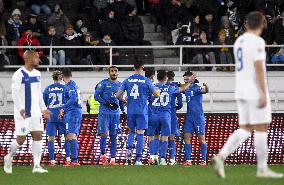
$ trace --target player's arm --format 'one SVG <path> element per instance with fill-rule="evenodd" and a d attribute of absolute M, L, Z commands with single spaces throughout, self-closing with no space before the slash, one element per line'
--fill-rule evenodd
<path fill-rule="evenodd" d="M 12 98 L 14 102 L 14 104 L 16 108 L 20 113 L 23 118 L 25 118 L 25 106 L 24 102 L 19 93 L 21 87 L 22 77 L 22 76 L 17 73 L 15 73 L 12 78 Z"/>
<path fill-rule="evenodd" d="M 152 85 L 154 84 L 148 79 L 147 78 L 146 82 L 148 86 L 148 87 L 151 91 L 152 93 L 155 97 L 159 97 L 160 95 L 161 90 L 158 88 L 154 86 L 156 85 Z"/>
<path fill-rule="evenodd" d="M 124 104 L 128 103 L 127 102 L 124 98 L 123 100 L 123 96 L 125 89 L 126 91 L 126 86 L 127 80 L 124 80 L 121 86 L 116 94 L 116 98 L 120 100 L 118 101 L 120 101 Z"/>
<path fill-rule="evenodd" d="M 102 97 L 102 95 L 104 91 L 104 84 L 102 83 L 100 83 L 97 87 L 95 91 L 94 96 L 95 100 L 96 100 L 101 104 L 105 105 L 107 103 Z"/>
<path fill-rule="evenodd" d="M 179 110 L 183 107 L 182 96 L 181 92 L 180 94 L 179 92 L 176 97 L 177 101 L 177 104 L 176 109 Z"/>
<path fill-rule="evenodd" d="M 266 96 L 267 96 L 266 92 L 265 83 L 265 76 L 264 72 L 263 61 L 259 60 L 260 61 L 256 61 L 254 64 L 257 84 L 259 87 L 260 97 L 259 108 L 262 108 L 266 106 L 267 105 L 267 101 Z"/>
<path fill-rule="evenodd" d="M 42 113 L 44 117 L 45 118 L 50 119 L 51 113 L 47 108 L 45 102 L 43 98 L 43 94 L 41 93 L 39 93 L 39 105 Z M 38 87 L 38 92 L 42 92 L 41 89 L 41 84 L 39 84 Z"/>
<path fill-rule="evenodd" d="M 43 99 L 46 106 L 48 106 L 48 97 L 47 88 L 46 88 L 43 93 Z"/>
<path fill-rule="evenodd" d="M 76 90 L 74 88 L 70 88 L 72 89 L 69 89 L 68 94 L 69 94 L 69 98 L 67 102 L 62 106 L 62 108 L 65 112 L 65 110 L 76 102 L 78 101 L 77 94 L 76 95 Z"/>

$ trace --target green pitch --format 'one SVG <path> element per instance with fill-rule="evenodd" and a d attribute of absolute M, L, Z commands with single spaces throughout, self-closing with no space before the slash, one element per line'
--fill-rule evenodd
<path fill-rule="evenodd" d="M 260 179 L 255 177 L 256 166 L 227 166 L 226 171 L 227 179 L 220 179 L 216 177 L 211 166 L 204 167 L 198 166 L 189 167 L 177 166 L 114 166 L 116 167 L 108 166 L 92 166 L 70 167 L 64 167 L 60 166 L 56 167 L 47 167 L 49 174 L 31 174 L 32 168 L 31 166 L 19 166 L 13 168 L 13 174 L 9 175 L 5 174 L 1 168 L 0 175 L 0 185 L 129 185 L 206 185 L 284 185 L 284 179 Z M 272 169 L 279 172 L 284 172 L 284 166 L 279 165 L 277 166 L 271 166 Z"/>

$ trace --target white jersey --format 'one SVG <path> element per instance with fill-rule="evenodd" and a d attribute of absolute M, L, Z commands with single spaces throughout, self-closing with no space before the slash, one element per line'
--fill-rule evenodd
<path fill-rule="evenodd" d="M 42 115 L 42 111 L 46 109 L 45 102 L 44 104 L 41 88 L 41 75 L 39 71 L 35 69 L 32 70 L 34 71 L 29 71 L 24 68 L 24 67 L 20 67 L 14 74 L 12 78 L 12 96 L 14 103 L 14 116 L 17 117 L 21 117 L 20 112 L 20 110 L 24 109 L 26 113 L 26 116 L 31 117 L 41 117 Z"/>
<path fill-rule="evenodd" d="M 265 63 L 266 59 L 265 46 L 265 42 L 262 38 L 251 33 L 246 32 L 237 39 L 234 44 L 234 53 L 236 64 L 236 80 L 235 99 L 246 99 L 244 100 L 252 99 L 259 99 L 260 95 L 259 94 L 259 86 L 256 80 L 255 61 L 262 61 L 265 72 L 264 73 L 265 77 L 265 81 L 267 80 L 266 74 L 266 70 Z M 265 82 L 266 87 L 267 95 L 268 95 L 267 81 Z"/>

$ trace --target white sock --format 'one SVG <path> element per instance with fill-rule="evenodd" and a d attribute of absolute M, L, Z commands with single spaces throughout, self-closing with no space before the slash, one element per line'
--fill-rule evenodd
<path fill-rule="evenodd" d="M 12 157 L 16 154 L 17 150 L 21 147 L 20 146 L 17 142 L 16 140 L 13 140 L 11 144 L 9 153 L 8 154 L 10 158 L 14 158 Z"/>
<path fill-rule="evenodd" d="M 150 159 L 154 160 L 155 159 L 155 155 L 150 155 Z"/>
<path fill-rule="evenodd" d="M 229 155 L 235 151 L 239 146 L 239 145 L 247 139 L 251 134 L 252 133 L 244 129 L 239 129 L 235 131 L 229 138 L 219 153 L 220 156 L 225 160 L 227 157 Z"/>
<path fill-rule="evenodd" d="M 71 161 L 70 157 L 66 157 L 66 161 Z"/>
<path fill-rule="evenodd" d="M 267 165 L 267 160 L 268 156 L 267 151 L 268 151 L 267 140 L 267 132 L 260 132 L 256 131 L 255 134 L 255 144 L 257 159 L 257 166 L 258 170 L 264 170 L 268 168 Z"/>
<path fill-rule="evenodd" d="M 41 141 L 33 141 L 32 147 L 32 151 L 34 163 L 34 166 L 40 166 L 41 154 Z"/>
<path fill-rule="evenodd" d="M 115 158 L 111 158 L 110 162 L 115 162 Z"/>

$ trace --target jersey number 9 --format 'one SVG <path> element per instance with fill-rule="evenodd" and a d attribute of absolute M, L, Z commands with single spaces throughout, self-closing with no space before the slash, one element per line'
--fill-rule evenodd
<path fill-rule="evenodd" d="M 243 55 L 242 48 L 238 48 L 237 51 L 237 62 L 238 60 L 237 67 L 237 71 L 241 71 L 243 68 Z"/>

